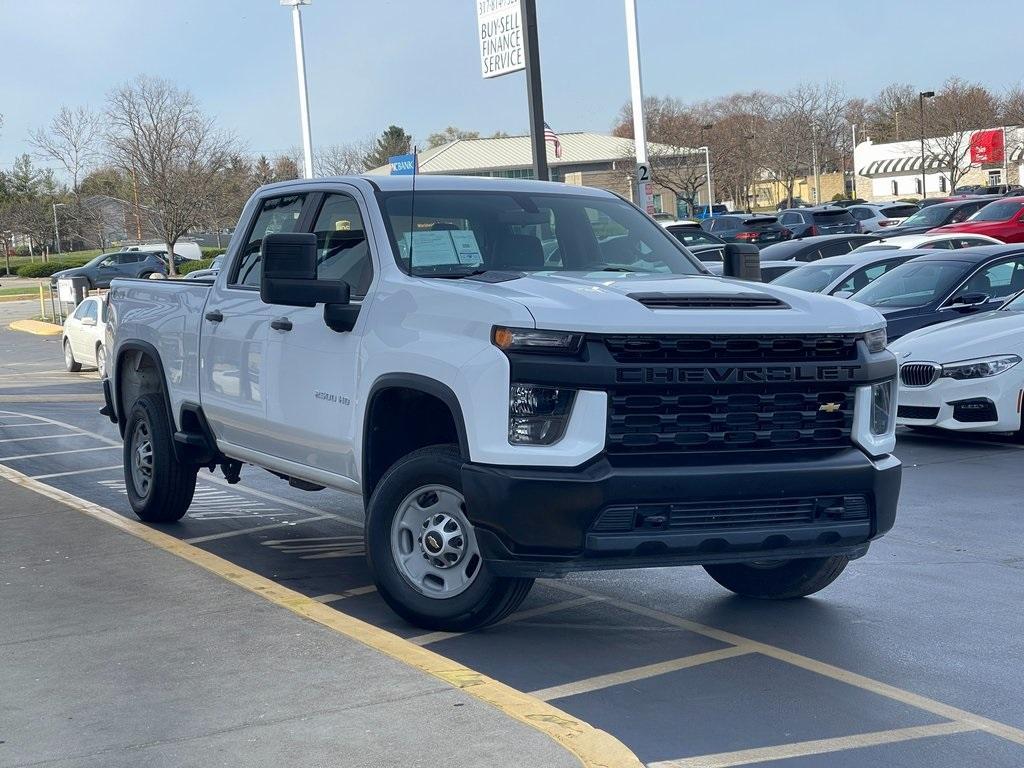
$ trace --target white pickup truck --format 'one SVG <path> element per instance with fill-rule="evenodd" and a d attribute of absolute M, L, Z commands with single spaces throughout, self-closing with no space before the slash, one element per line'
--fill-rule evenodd
<path fill-rule="evenodd" d="M 186 514 L 200 467 L 219 468 L 233 482 L 243 465 L 256 465 L 307 491 L 329 486 L 363 496 L 368 560 L 380 594 L 401 616 L 423 627 L 460 631 L 498 621 L 521 603 L 535 578 L 580 570 L 699 564 L 733 592 L 765 598 L 799 597 L 822 589 L 894 523 L 901 472 L 894 450 L 896 360 L 886 349 L 884 321 L 875 310 L 839 299 L 710 276 L 679 242 L 635 206 L 606 191 L 527 181 L 430 177 L 344 177 L 263 186 L 247 203 L 219 275 L 208 281 L 116 280 L 110 294 L 105 413 L 121 428 L 128 499 L 141 520 L 167 523 Z"/>

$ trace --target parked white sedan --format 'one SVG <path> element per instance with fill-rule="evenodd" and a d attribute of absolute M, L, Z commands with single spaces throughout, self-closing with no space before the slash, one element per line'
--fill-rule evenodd
<path fill-rule="evenodd" d="M 924 234 L 894 236 L 860 246 L 853 252 L 863 252 L 902 249 L 957 249 L 985 245 L 1002 244 L 1004 242 L 986 235 L 949 233 L 943 234 L 924 233 Z"/>
<path fill-rule="evenodd" d="M 66 320 L 63 327 L 62 344 L 66 369 L 70 372 L 80 371 L 83 366 L 96 367 L 102 379 L 106 374 L 106 353 L 103 343 L 107 318 L 107 303 L 99 297 L 88 297 L 81 302 Z"/>
<path fill-rule="evenodd" d="M 1024 293 L 1019 293 L 996 311 L 927 327 L 907 334 L 890 345 L 900 364 L 897 423 L 906 426 L 931 427 L 960 431 L 989 432 L 1014 432 L 1024 437 L 1021 412 L 1024 394 Z"/>

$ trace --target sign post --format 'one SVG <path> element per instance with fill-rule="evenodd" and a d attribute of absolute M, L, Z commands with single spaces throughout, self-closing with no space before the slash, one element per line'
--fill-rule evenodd
<path fill-rule="evenodd" d="M 549 180 L 544 133 L 543 99 L 541 82 L 536 9 L 536 0 L 476 0 L 482 76 L 487 79 L 526 69 L 531 142 L 534 177 L 539 180 Z"/>
<path fill-rule="evenodd" d="M 650 172 L 647 150 L 643 108 L 643 94 L 640 64 L 636 4 L 635 0 L 625 0 L 625 12 L 629 74 L 636 160 L 635 201 L 638 206 L 649 213 L 653 213 L 653 198 L 651 193 Z"/>

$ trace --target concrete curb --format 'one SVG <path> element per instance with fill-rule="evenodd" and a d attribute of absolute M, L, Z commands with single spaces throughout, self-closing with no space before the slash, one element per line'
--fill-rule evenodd
<path fill-rule="evenodd" d="M 56 336 L 62 333 L 62 326 L 47 322 L 26 319 L 12 321 L 9 325 L 9 329 L 24 332 L 36 335 L 47 336 Z"/>

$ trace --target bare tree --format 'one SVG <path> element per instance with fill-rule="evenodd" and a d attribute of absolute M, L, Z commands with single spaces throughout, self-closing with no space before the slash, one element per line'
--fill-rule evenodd
<path fill-rule="evenodd" d="M 112 161 L 135 178 L 141 205 L 155 230 L 163 237 L 169 248 L 169 274 L 176 275 L 173 254 L 174 245 L 190 228 L 200 223 L 217 195 L 235 143 L 233 138 L 215 128 L 213 121 L 203 114 L 191 93 L 161 79 L 141 77 L 112 92 L 108 97 L 107 118 L 109 124 L 108 145 Z"/>
<path fill-rule="evenodd" d="M 364 159 L 373 149 L 375 140 L 372 136 L 362 140 L 341 144 L 335 144 L 320 148 L 315 151 L 313 161 L 316 176 L 335 176 L 356 175 L 361 173 L 365 170 Z"/>
<path fill-rule="evenodd" d="M 475 139 L 481 138 L 479 132 L 462 130 L 453 125 L 449 125 L 443 130 L 429 135 L 426 141 L 427 148 L 432 148 L 458 140 Z"/>
<path fill-rule="evenodd" d="M 920 126 L 918 114 L 918 92 L 912 85 L 904 83 L 894 83 L 885 87 L 866 105 L 864 126 L 869 136 L 877 143 L 914 139 L 920 136 Z"/>
<path fill-rule="evenodd" d="M 928 104 L 925 115 L 927 132 L 931 135 L 926 141 L 926 159 L 933 162 L 944 172 L 951 190 L 955 190 L 958 183 L 971 168 L 970 155 L 971 135 L 974 130 L 990 127 L 996 123 L 999 107 L 998 102 L 994 95 L 981 85 L 967 83 L 958 78 L 951 78 L 944 84 L 942 89 Z"/>

